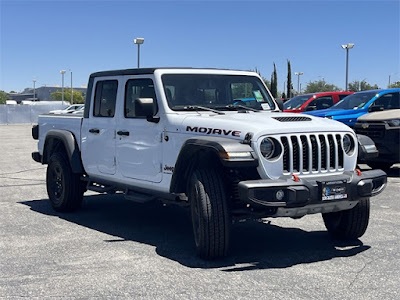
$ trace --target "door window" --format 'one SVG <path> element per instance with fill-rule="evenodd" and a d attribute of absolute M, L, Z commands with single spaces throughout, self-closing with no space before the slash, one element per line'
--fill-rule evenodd
<path fill-rule="evenodd" d="M 153 81 L 150 79 L 147 78 L 143 79 L 132 79 L 127 81 L 126 86 L 125 99 L 124 110 L 124 114 L 126 118 L 136 118 L 135 107 L 135 100 L 138 98 L 152 98 L 154 102 L 154 114 L 158 113 L 157 112 L 157 107 L 156 103 L 157 103 L 155 91 Z"/>
<path fill-rule="evenodd" d="M 118 84 L 118 80 L 107 80 L 105 81 L 98 81 L 96 84 L 95 96 L 94 105 L 94 111 L 93 113 L 94 117 L 114 117 L 115 111 L 116 100 Z"/>
<path fill-rule="evenodd" d="M 376 100 L 375 101 L 373 105 L 383 107 L 384 110 L 391 109 L 396 109 L 400 108 L 400 104 L 399 93 L 390 93 L 383 95 Z"/>
<path fill-rule="evenodd" d="M 332 106 L 333 105 L 333 101 L 332 96 L 323 96 L 313 100 L 307 107 L 315 107 L 316 110 L 325 109 L 326 109 Z"/>

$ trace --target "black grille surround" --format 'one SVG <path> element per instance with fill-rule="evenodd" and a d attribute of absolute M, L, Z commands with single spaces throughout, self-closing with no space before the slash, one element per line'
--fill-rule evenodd
<path fill-rule="evenodd" d="M 317 173 L 327 171 L 333 172 L 338 171 L 343 171 L 344 165 L 344 155 L 342 145 L 342 135 L 338 133 L 320 133 L 318 134 L 308 134 L 286 135 L 280 136 L 279 139 L 283 146 L 283 175 L 300 174 L 306 174 Z"/>

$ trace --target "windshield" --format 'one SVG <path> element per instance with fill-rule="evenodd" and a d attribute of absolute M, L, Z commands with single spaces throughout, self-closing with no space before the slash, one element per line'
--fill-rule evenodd
<path fill-rule="evenodd" d="M 308 95 L 302 95 L 294 97 L 285 102 L 284 105 L 283 104 L 284 109 L 295 109 L 299 108 L 313 95 L 309 94 L 306 94 Z"/>
<path fill-rule="evenodd" d="M 352 109 L 358 109 L 363 107 L 370 100 L 378 94 L 375 92 L 366 92 L 364 93 L 356 93 L 348 96 L 330 108 L 335 109 L 345 109 L 343 110 Z"/>
<path fill-rule="evenodd" d="M 169 107 L 173 110 L 184 110 L 201 108 L 203 110 L 206 108 L 217 110 L 268 110 L 275 109 L 275 105 L 260 79 L 254 76 L 234 75 L 187 74 L 163 74 L 162 79 L 165 93 Z"/>

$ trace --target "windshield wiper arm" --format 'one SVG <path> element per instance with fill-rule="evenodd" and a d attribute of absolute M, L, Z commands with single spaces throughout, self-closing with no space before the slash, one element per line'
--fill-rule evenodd
<path fill-rule="evenodd" d="M 244 105 L 236 104 L 231 104 L 224 106 L 224 108 L 231 109 L 235 109 L 240 108 L 246 110 L 254 111 L 255 112 L 259 112 L 260 110 L 250 107 Z"/>
<path fill-rule="evenodd" d="M 202 110 L 209 111 L 222 115 L 226 114 L 222 112 L 215 109 L 214 109 L 207 107 L 195 105 L 193 106 L 184 106 L 183 109 L 186 110 Z"/>

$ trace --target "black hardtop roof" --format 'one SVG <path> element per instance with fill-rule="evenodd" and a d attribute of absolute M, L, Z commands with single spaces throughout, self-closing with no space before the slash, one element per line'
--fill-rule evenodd
<path fill-rule="evenodd" d="M 242 70 L 223 69 L 217 68 L 202 68 L 182 67 L 155 67 L 151 68 L 142 68 L 126 69 L 114 70 L 102 71 L 96 72 L 91 74 L 90 77 L 102 77 L 107 76 L 128 75 L 138 75 L 149 74 L 153 74 L 155 70 L 162 69 L 180 69 L 201 70 L 216 70 L 237 71 L 244 71 Z"/>

